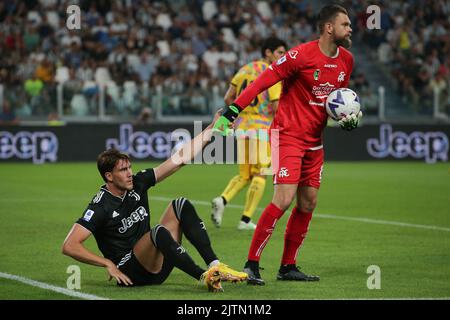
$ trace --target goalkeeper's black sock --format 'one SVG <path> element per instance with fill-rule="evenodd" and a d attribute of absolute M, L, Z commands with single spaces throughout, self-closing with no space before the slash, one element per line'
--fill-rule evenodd
<path fill-rule="evenodd" d="M 186 237 L 197 250 L 207 265 L 208 265 L 213 261 L 218 259 L 211 246 L 211 244 L 204 222 L 199 217 L 192 203 L 187 198 L 179 198 L 171 202 L 176 215 L 181 224 L 182 230 Z"/>
<path fill-rule="evenodd" d="M 156 248 L 160 250 L 164 256 L 164 258 L 170 263 L 198 280 L 205 271 L 196 264 L 181 245 L 175 241 L 169 231 L 162 225 L 157 224 L 153 227 L 151 231 L 151 238 Z"/>

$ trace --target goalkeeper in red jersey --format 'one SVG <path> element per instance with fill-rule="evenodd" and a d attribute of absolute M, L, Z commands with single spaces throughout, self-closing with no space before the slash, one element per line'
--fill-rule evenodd
<path fill-rule="evenodd" d="M 271 141 L 274 190 L 272 201 L 262 213 L 253 236 L 244 270 L 249 274 L 249 284 L 261 285 L 265 284 L 259 272 L 259 261 L 264 248 L 269 240 L 277 222 L 296 198 L 296 205 L 290 215 L 285 232 L 284 248 L 277 280 L 318 281 L 320 277 L 305 274 L 296 266 L 297 254 L 307 234 L 312 214 L 316 206 L 318 191 L 320 186 L 324 159 L 322 136 L 328 118 L 325 108 L 325 102 L 329 93 L 335 89 L 348 87 L 350 77 L 353 67 L 353 55 L 347 50 L 351 45 L 351 24 L 346 9 L 338 5 L 327 5 L 321 9 L 318 19 L 320 39 L 296 46 L 275 62 L 237 97 L 215 124 L 214 129 L 225 135 L 229 133 L 231 124 L 243 109 L 247 107 L 258 94 L 282 80 L 282 91 L 277 112 L 271 126 Z M 352 130 L 356 128 L 362 113 L 341 119 L 339 123 L 344 130 Z"/>
<path fill-rule="evenodd" d="M 281 92 L 281 83 L 277 83 L 266 91 L 258 95 L 256 99 L 241 113 L 235 123 L 235 127 L 244 132 L 240 136 L 236 135 L 239 164 L 239 173 L 230 180 L 221 195 L 212 200 L 212 212 L 211 217 L 215 227 L 220 227 L 225 207 L 242 189 L 249 185 L 244 208 L 241 219 L 238 225 L 238 230 L 255 230 L 256 226 L 251 219 L 264 193 L 266 178 L 261 171 L 270 166 L 270 148 L 267 139 L 258 139 L 257 134 L 252 136 L 250 132 L 256 133 L 260 130 L 268 130 L 271 124 Z M 232 79 L 224 99 L 225 103 L 229 104 L 272 63 L 285 54 L 287 45 L 284 41 L 277 38 L 270 37 L 264 40 L 261 46 L 262 58 L 251 62 L 243 66 Z M 256 156 L 250 154 L 254 152 Z"/>

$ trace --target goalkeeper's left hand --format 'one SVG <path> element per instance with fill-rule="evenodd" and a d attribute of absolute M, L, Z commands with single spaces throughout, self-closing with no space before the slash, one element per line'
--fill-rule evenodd
<path fill-rule="evenodd" d="M 362 117 L 362 113 L 360 110 L 357 115 L 353 114 L 348 115 L 340 120 L 338 122 L 340 126 L 343 130 L 350 131 L 355 129 L 358 127 L 359 121 Z"/>
<path fill-rule="evenodd" d="M 218 132 L 224 136 L 228 136 L 233 134 L 234 130 L 231 128 L 232 124 L 239 114 L 240 110 L 240 108 L 236 105 L 234 104 L 229 105 L 231 106 L 226 107 L 226 108 L 223 112 L 223 113 L 215 122 L 213 127 L 213 131 Z"/>

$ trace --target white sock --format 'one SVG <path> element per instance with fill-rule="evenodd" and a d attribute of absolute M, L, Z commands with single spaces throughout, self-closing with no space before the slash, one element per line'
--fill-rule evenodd
<path fill-rule="evenodd" d="M 220 262 L 220 261 L 216 259 L 217 260 L 213 260 L 209 265 L 208 268 L 210 268 L 219 264 Z"/>

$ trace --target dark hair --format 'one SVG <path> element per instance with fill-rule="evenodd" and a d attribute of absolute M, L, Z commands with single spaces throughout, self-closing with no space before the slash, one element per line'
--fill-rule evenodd
<path fill-rule="evenodd" d="M 278 47 L 283 46 L 287 49 L 287 45 L 286 42 L 278 38 L 274 37 L 271 37 L 266 39 L 262 42 L 261 49 L 261 53 L 263 58 L 265 58 L 265 52 L 268 48 L 271 52 L 275 51 Z"/>
<path fill-rule="evenodd" d="M 107 180 L 105 174 L 108 172 L 112 172 L 116 164 L 119 160 L 125 160 L 130 161 L 130 159 L 128 155 L 119 151 L 115 149 L 108 149 L 100 154 L 97 159 L 97 167 L 100 174 L 105 182 L 107 182 Z"/>
<path fill-rule="evenodd" d="M 348 15 L 348 14 L 347 10 L 343 7 L 337 4 L 330 4 L 332 5 L 327 5 L 322 8 L 319 13 L 317 20 L 317 26 L 319 30 L 320 34 L 322 34 L 323 33 L 325 24 L 329 22 L 332 22 L 339 13 L 344 13 L 342 14 Z"/>

